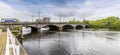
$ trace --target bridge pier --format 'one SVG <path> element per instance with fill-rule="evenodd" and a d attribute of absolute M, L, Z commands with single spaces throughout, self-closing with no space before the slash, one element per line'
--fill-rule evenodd
<path fill-rule="evenodd" d="M 83 30 L 87 29 L 86 28 L 85 25 L 81 25 L 83 26 Z"/>
<path fill-rule="evenodd" d="M 41 30 L 41 28 L 37 28 L 38 33 L 39 32 L 43 32 Z"/>
<path fill-rule="evenodd" d="M 59 31 L 62 31 L 63 29 L 63 27 L 59 27 Z"/>
<path fill-rule="evenodd" d="M 76 26 L 72 26 L 75 28 L 72 30 L 76 30 Z"/>

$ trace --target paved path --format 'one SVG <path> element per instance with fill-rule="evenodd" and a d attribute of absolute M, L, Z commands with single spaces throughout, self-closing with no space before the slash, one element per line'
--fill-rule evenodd
<path fill-rule="evenodd" d="M 7 33 L 5 32 L 0 32 L 0 55 L 4 55 L 5 53 L 6 41 Z"/>

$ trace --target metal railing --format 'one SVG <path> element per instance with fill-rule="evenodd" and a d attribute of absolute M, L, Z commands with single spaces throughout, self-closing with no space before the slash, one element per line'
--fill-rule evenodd
<path fill-rule="evenodd" d="M 6 46 L 5 55 L 20 55 L 20 45 L 16 43 L 16 39 L 14 35 L 12 33 L 8 27 L 7 30 L 7 37 Z"/>

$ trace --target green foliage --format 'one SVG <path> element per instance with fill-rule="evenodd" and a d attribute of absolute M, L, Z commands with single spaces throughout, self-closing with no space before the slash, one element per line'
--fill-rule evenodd
<path fill-rule="evenodd" d="M 111 25 L 110 29 L 116 30 L 120 30 L 120 20 L 116 20 L 118 21 L 113 22 Z"/>
<path fill-rule="evenodd" d="M 12 30 L 10 31 L 14 31 L 16 32 L 11 32 L 15 35 L 18 36 L 20 33 L 22 29 L 22 27 L 20 26 L 15 27 L 9 28 Z"/>
<path fill-rule="evenodd" d="M 100 20 L 92 21 L 88 21 L 88 22 L 91 26 L 91 27 L 96 29 L 97 28 L 107 28 L 116 30 L 120 30 L 120 22 L 119 18 L 114 16 L 111 16 Z"/>
<path fill-rule="evenodd" d="M 17 26 L 19 27 L 14 27 L 10 29 L 12 30 L 16 30 L 20 31 L 21 30 L 21 26 Z"/>
<path fill-rule="evenodd" d="M 19 19 L 16 19 L 16 23 L 19 23 L 20 22 Z"/>
<path fill-rule="evenodd" d="M 77 21 L 74 19 L 70 21 L 69 22 L 69 23 L 74 24 L 81 24 L 82 22 L 81 21 Z"/>

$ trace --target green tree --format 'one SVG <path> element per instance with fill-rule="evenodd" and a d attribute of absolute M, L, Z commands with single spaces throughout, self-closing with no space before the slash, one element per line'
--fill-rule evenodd
<path fill-rule="evenodd" d="M 74 24 L 81 24 L 82 22 L 74 19 L 70 21 L 69 22 L 69 23 Z"/>
<path fill-rule="evenodd" d="M 90 20 L 86 21 L 91 25 L 92 28 L 114 28 L 116 27 L 112 27 L 117 24 L 120 25 L 118 24 L 119 20 L 118 22 L 119 18 L 114 16 L 111 16 L 103 19 L 102 19 L 94 21 L 88 21 Z M 117 23 L 115 22 L 118 21 Z"/>
<path fill-rule="evenodd" d="M 20 22 L 19 19 L 16 19 L 16 23 L 19 23 Z"/>

